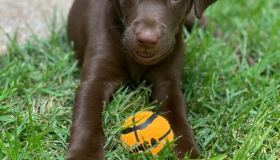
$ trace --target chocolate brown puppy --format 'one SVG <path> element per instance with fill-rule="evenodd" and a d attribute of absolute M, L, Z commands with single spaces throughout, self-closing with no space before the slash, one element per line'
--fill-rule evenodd
<path fill-rule="evenodd" d="M 70 40 L 74 42 L 74 48 L 82 70 L 81 82 L 77 89 L 74 104 L 72 124 L 69 150 L 66 159 L 88 159 L 103 160 L 105 152 L 104 149 L 105 138 L 101 122 L 103 106 L 104 102 L 108 101 L 114 92 L 120 85 L 123 81 L 131 81 L 140 82 L 144 80 L 153 85 L 151 99 L 159 103 L 167 97 L 168 97 L 164 104 L 162 105 L 161 110 L 170 123 L 175 135 L 180 137 L 176 143 L 175 149 L 178 158 L 182 158 L 186 152 L 191 152 L 191 158 L 198 158 L 200 153 L 195 144 L 193 132 L 187 120 L 186 107 L 184 98 L 180 88 L 181 78 L 181 74 L 185 53 L 185 44 L 183 40 L 183 25 L 186 23 L 188 28 L 192 28 L 194 15 L 199 18 L 207 7 L 217 0 L 76 0 L 73 5 L 68 18 L 68 35 Z M 193 6 L 193 11 L 191 15 L 189 14 Z"/>

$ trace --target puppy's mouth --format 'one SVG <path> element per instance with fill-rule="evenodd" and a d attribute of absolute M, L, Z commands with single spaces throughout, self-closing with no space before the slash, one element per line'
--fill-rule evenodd
<path fill-rule="evenodd" d="M 145 65 L 150 65 L 154 64 L 159 61 L 158 59 L 160 58 L 154 53 L 152 53 L 144 51 L 134 51 L 132 55 L 133 59 L 139 63 Z"/>
<path fill-rule="evenodd" d="M 139 58 L 148 59 L 152 58 L 156 55 L 154 53 L 142 52 L 138 51 L 134 52 L 138 55 L 137 56 L 141 57 Z"/>

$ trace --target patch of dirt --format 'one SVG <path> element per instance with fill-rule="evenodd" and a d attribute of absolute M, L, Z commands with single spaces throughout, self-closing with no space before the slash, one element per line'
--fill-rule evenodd
<path fill-rule="evenodd" d="M 5 33 L 9 34 L 9 35 L 13 36 L 16 30 L 18 31 L 18 39 L 19 43 L 24 43 L 24 41 L 32 35 L 30 28 L 40 37 L 48 36 L 48 31 L 47 24 L 44 17 L 48 18 L 52 16 L 56 7 L 58 18 L 61 14 L 66 19 L 70 8 L 74 0 L 23 0 L 19 1 L 11 0 L 0 0 L 0 42 L 0 55 L 6 53 L 6 46 L 5 44 L 9 41 Z M 58 23 L 61 23 L 59 18 L 58 19 Z"/>

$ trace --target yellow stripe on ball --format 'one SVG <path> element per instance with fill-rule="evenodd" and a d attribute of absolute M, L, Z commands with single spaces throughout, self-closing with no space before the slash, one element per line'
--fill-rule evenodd
<path fill-rule="evenodd" d="M 153 154 L 156 154 L 161 150 L 168 140 L 169 142 L 173 140 L 174 136 L 173 132 L 167 120 L 163 117 L 150 111 L 144 111 L 146 112 L 141 112 L 135 115 L 128 118 L 127 119 L 124 123 L 121 137 L 121 141 L 122 141 L 124 146 L 129 146 L 129 147 L 133 146 L 137 144 L 137 147 L 131 152 L 136 152 L 143 151 L 152 146 L 155 147 L 150 150 Z"/>

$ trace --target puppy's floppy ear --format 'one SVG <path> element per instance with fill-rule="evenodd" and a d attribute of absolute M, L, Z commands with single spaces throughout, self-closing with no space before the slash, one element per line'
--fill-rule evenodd
<path fill-rule="evenodd" d="M 193 0 L 195 13 L 196 17 L 199 18 L 201 17 L 203 13 L 206 9 L 206 8 L 218 0 Z"/>
<path fill-rule="evenodd" d="M 120 4 L 118 0 L 110 0 L 108 1 L 112 1 L 113 5 L 114 8 L 116 12 L 120 19 L 124 18 L 123 17 L 123 15 L 121 9 Z"/>

